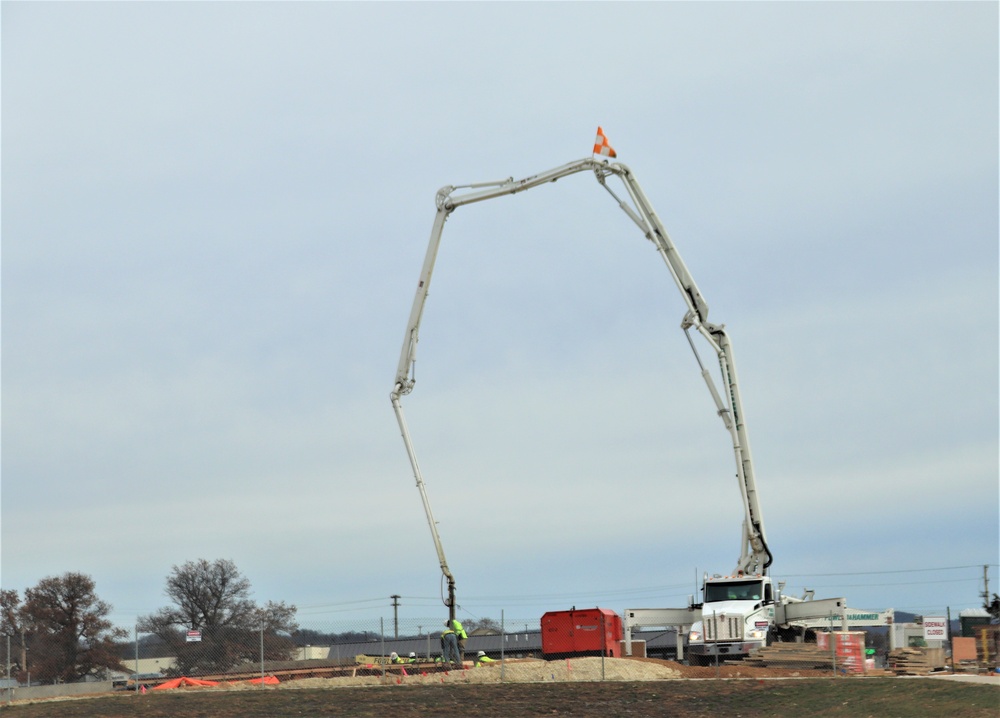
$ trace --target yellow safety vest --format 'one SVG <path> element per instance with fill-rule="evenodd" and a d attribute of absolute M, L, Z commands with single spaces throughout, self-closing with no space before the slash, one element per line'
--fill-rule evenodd
<path fill-rule="evenodd" d="M 452 619 L 452 625 L 457 636 L 461 640 L 467 639 L 468 636 L 463 627 L 461 623 L 456 619 Z"/>

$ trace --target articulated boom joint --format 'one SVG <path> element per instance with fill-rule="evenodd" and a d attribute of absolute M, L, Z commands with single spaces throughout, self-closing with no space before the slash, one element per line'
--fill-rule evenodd
<path fill-rule="evenodd" d="M 448 201 L 451 194 L 455 191 L 456 187 L 448 185 L 438 190 L 435 202 L 436 206 L 439 211 L 451 211 L 455 208 L 453 206 L 449 206 Z"/>
<path fill-rule="evenodd" d="M 411 379 L 406 379 L 408 380 L 398 382 L 391 393 L 391 397 L 398 397 L 407 395 L 411 393 L 414 387 L 415 382 Z"/>

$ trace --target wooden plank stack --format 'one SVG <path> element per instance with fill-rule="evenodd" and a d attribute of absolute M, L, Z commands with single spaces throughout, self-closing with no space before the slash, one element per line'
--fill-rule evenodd
<path fill-rule="evenodd" d="M 821 669 L 832 670 L 834 659 L 829 649 L 821 649 L 814 643 L 775 643 L 770 646 L 758 650 L 744 660 L 743 664 L 764 667 L 798 669 Z"/>
<path fill-rule="evenodd" d="M 945 664 L 945 656 L 942 648 L 898 648 L 889 652 L 888 661 L 891 670 L 898 675 L 926 675 L 944 668 Z"/>

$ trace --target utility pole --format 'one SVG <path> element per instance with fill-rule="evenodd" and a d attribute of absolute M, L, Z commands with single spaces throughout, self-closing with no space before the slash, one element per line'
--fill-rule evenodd
<path fill-rule="evenodd" d="M 988 584 L 988 565 L 983 565 L 983 581 L 984 587 L 982 595 L 983 597 L 983 607 L 988 609 L 990 605 L 990 596 Z"/>
<path fill-rule="evenodd" d="M 24 627 L 22 626 L 21 630 L 20 653 L 20 671 L 24 672 L 26 676 L 27 686 L 31 687 L 30 673 L 27 655 L 28 650 L 26 642 L 26 636 Z"/>
<path fill-rule="evenodd" d="M 398 612 L 399 602 L 400 596 L 395 594 L 390 596 L 391 599 L 393 599 L 394 617 L 394 638 L 398 639 Z"/>

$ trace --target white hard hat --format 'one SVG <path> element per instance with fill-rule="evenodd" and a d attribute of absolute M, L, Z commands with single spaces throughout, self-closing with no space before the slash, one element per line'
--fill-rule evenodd
<path fill-rule="evenodd" d="M 477 655 L 480 656 L 484 656 L 485 654 L 485 652 L 483 651 L 479 651 Z"/>
<path fill-rule="evenodd" d="M 409 655 L 409 657 L 416 657 L 416 656 L 415 652 L 410 652 Z"/>

